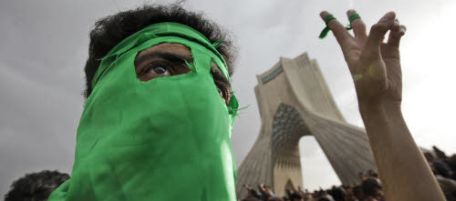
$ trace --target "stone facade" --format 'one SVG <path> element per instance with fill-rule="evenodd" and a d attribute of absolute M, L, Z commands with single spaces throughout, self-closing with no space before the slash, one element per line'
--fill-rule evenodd
<path fill-rule="evenodd" d="M 349 124 L 345 121 L 334 101 L 315 60 L 310 60 L 305 53 L 293 59 L 283 58 L 267 72 L 257 76 L 258 84 L 255 88 L 262 124 L 259 136 L 245 159 L 241 164 L 238 170 L 237 191 L 238 197 L 243 197 L 247 192 L 243 187 L 244 183 L 251 186 L 256 186 L 261 183 L 271 186 L 278 195 L 283 195 L 286 188 L 295 188 L 303 185 L 298 143 L 301 137 L 308 135 L 314 136 L 343 184 L 349 185 L 358 182 L 358 173 L 371 169 L 376 169 L 367 137 L 364 130 Z"/>

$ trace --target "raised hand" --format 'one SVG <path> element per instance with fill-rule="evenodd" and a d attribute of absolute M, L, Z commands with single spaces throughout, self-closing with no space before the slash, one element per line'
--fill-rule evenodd
<path fill-rule="evenodd" d="M 402 87 L 401 70 L 399 52 L 399 46 L 400 40 L 405 32 L 405 27 L 399 23 L 394 12 L 386 13 L 376 24 L 371 27 L 369 35 L 366 32 L 366 27 L 363 21 L 359 18 L 355 18 L 351 23 L 353 29 L 354 35 L 351 35 L 342 24 L 335 19 L 328 20 L 331 14 L 324 10 L 320 15 L 324 19 L 331 30 L 335 36 L 342 50 L 352 76 L 356 89 L 360 107 L 380 104 L 384 101 L 392 102 L 400 104 L 402 95 Z M 354 10 L 350 10 L 346 12 L 349 17 L 357 15 Z M 383 42 L 385 36 L 388 31 L 390 32 L 387 42 Z"/>
<path fill-rule="evenodd" d="M 430 168 L 416 145 L 403 117 L 400 107 L 402 96 L 402 79 L 399 52 L 399 42 L 405 31 L 405 27 L 399 24 L 394 12 L 386 13 L 376 24 L 371 27 L 369 36 L 366 32 L 366 27 L 354 10 L 348 10 L 348 14 L 354 34 L 352 35 L 333 17 L 326 11 L 321 12 L 321 16 L 335 36 L 342 50 L 355 84 L 361 114 L 383 186 L 385 194 L 385 200 L 404 201 L 445 201 L 444 196 Z M 388 30 L 390 33 L 387 42 L 383 41 Z"/>

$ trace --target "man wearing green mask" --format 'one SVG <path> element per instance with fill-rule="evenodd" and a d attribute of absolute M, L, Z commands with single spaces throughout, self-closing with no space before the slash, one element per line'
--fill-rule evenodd
<path fill-rule="evenodd" d="M 76 154 L 71 177 L 50 195 L 49 201 L 172 201 L 177 200 L 214 201 L 236 201 L 235 188 L 236 167 L 231 151 L 231 127 L 238 108 L 238 103 L 230 88 L 231 63 L 230 44 L 223 32 L 214 24 L 204 19 L 198 14 L 184 10 L 178 6 L 147 6 L 139 9 L 119 13 L 98 21 L 90 36 L 89 57 L 85 67 L 87 86 L 86 95 L 87 99 L 77 132 Z M 394 20 L 394 14 L 386 14 L 372 29 L 370 35 L 366 35 L 364 25 L 359 18 L 352 21 L 355 37 L 351 36 L 334 18 L 328 17 L 329 13 L 323 12 L 322 16 L 341 46 L 353 76 L 360 104 L 360 109 L 385 189 L 387 200 L 415 201 L 420 200 L 443 200 L 435 181 L 414 143 L 400 113 L 401 83 L 398 46 L 403 32 Z M 380 53 L 381 41 L 387 30 L 391 31 L 385 52 Z M 419 175 L 426 188 L 419 186 L 415 175 Z M 398 184 L 406 190 L 397 190 Z"/>
<path fill-rule="evenodd" d="M 152 6 L 124 12 L 102 19 L 91 33 L 89 56 L 85 70 L 87 79 L 87 99 L 77 132 L 76 153 L 71 178 L 54 191 L 49 200 L 106 201 L 146 200 L 151 201 L 182 200 L 236 200 L 235 189 L 235 162 L 231 153 L 231 128 L 238 106 L 236 99 L 230 89 L 231 60 L 229 43 L 219 28 L 196 13 L 189 12 L 177 6 L 163 7 Z"/>

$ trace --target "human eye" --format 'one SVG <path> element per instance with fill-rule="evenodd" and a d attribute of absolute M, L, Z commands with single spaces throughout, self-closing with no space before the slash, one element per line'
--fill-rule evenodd
<path fill-rule="evenodd" d="M 141 69 L 138 73 L 137 76 L 140 80 L 145 81 L 146 81 L 159 77 L 170 76 L 176 74 L 175 71 L 176 66 L 172 64 L 167 62 L 158 62 L 154 61 L 141 67 Z"/>
<path fill-rule="evenodd" d="M 168 67 L 165 65 L 154 65 L 152 66 L 147 68 L 146 71 L 147 74 L 155 74 L 161 76 L 166 76 L 170 75 L 170 72 L 169 67 Z"/>

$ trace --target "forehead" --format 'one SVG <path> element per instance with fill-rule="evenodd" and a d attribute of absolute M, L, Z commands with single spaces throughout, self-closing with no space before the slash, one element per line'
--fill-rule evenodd
<path fill-rule="evenodd" d="M 138 56 L 138 58 L 144 55 L 145 55 L 156 52 L 166 52 L 176 54 L 187 57 L 191 57 L 191 51 L 185 46 L 181 44 L 177 43 L 160 43 L 162 44 L 155 45 L 146 49 L 141 51 L 137 56 Z"/>

